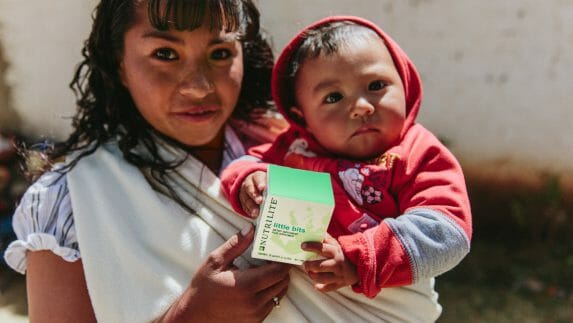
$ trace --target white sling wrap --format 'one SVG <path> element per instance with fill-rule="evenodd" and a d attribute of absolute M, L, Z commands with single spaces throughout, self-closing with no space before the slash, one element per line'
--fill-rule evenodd
<path fill-rule="evenodd" d="M 75 224 L 90 298 L 99 322 L 148 322 L 162 314 L 187 287 L 195 271 L 209 253 L 246 225 L 246 221 L 234 213 L 220 192 L 219 179 L 200 162 L 190 156 L 179 168 L 172 178 L 182 199 L 195 210 L 197 214 L 191 214 L 170 199 L 152 189 L 139 169 L 126 162 L 115 144 L 107 144 L 83 159 L 67 175 L 73 208 Z M 267 318 L 266 322 L 378 322 L 382 321 L 401 322 L 434 322 L 442 311 L 433 287 L 434 279 L 429 279 L 410 286 L 384 289 L 375 299 L 369 299 L 347 288 L 326 294 L 315 291 L 305 274 L 297 269 L 292 269 L 288 294 Z M 235 263 L 239 266 L 246 266 L 251 260 L 246 255 Z M 165 147 L 166 156 L 180 156 L 181 152 Z"/>

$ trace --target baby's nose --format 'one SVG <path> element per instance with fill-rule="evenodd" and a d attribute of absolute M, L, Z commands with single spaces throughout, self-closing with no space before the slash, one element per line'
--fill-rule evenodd
<path fill-rule="evenodd" d="M 366 116 L 371 115 L 373 114 L 375 109 L 373 104 L 372 104 L 367 100 L 364 98 L 359 98 L 355 103 L 355 104 L 351 112 L 351 117 L 354 118 L 358 118 Z"/>

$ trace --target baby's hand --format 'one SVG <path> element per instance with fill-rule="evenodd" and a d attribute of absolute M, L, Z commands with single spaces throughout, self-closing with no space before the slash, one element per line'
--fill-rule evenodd
<path fill-rule="evenodd" d="M 333 291 L 342 287 L 356 284 L 359 280 L 355 265 L 346 258 L 338 241 L 328 234 L 327 234 L 323 242 L 306 242 L 302 243 L 301 248 L 306 251 L 314 252 L 327 259 L 313 260 L 305 261 L 303 265 L 305 270 L 309 276 L 315 283 L 314 287 L 318 290 L 324 292 Z"/>
<path fill-rule="evenodd" d="M 262 202 L 263 198 L 262 194 L 266 188 L 266 172 L 262 171 L 257 171 L 248 175 L 243 182 L 240 189 L 239 198 L 242 207 L 245 213 L 249 216 L 253 218 L 257 217 L 259 213 L 259 209 Z"/>

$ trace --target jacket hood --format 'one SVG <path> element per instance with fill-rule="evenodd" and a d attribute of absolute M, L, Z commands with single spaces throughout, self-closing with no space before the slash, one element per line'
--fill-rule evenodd
<path fill-rule="evenodd" d="M 289 104 L 292 100 L 286 96 L 289 95 L 286 83 L 288 79 L 288 74 L 289 64 L 292 56 L 304 40 L 305 31 L 330 23 L 340 21 L 349 21 L 366 27 L 376 32 L 384 41 L 390 53 L 396 68 L 403 82 L 405 94 L 406 112 L 407 116 L 401 134 L 402 139 L 406 132 L 414 123 L 419 111 L 422 98 L 422 88 L 421 79 L 413 63 L 406 54 L 393 39 L 377 26 L 373 23 L 362 18 L 351 16 L 331 16 L 313 23 L 302 30 L 288 43 L 279 56 L 273 70 L 271 84 L 272 95 L 278 110 L 282 113 L 291 126 L 295 129 L 307 134 L 303 126 L 294 119 L 287 112 L 289 108 Z"/>

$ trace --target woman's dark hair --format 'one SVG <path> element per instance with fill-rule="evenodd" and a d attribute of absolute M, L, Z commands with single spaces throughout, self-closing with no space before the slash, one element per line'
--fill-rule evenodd
<path fill-rule="evenodd" d="M 153 173 L 165 174 L 165 171 L 177 165 L 165 161 L 159 156 L 157 144 L 153 139 L 155 131 L 139 113 L 129 93 L 120 80 L 119 68 L 123 47 L 124 35 L 134 22 L 136 9 L 146 4 L 150 23 L 157 29 L 193 30 L 201 26 L 204 21 L 208 21 L 212 29 L 223 29 L 230 32 L 238 32 L 244 53 L 244 78 L 237 106 L 232 117 L 248 120 L 250 111 L 256 108 L 269 108 L 271 99 L 270 92 L 270 79 L 273 61 L 272 51 L 267 41 L 260 30 L 258 9 L 250 0 L 102 0 L 93 12 L 93 26 L 89 37 L 86 41 L 82 50 L 83 60 L 79 65 L 70 86 L 76 95 L 78 109 L 73 119 L 73 131 L 66 141 L 57 144 L 47 151 L 49 162 L 60 159 L 73 151 L 80 151 L 77 157 L 61 171 L 66 171 L 73 167 L 79 159 L 94 152 L 100 145 L 111 139 L 118 139 L 118 145 L 127 161 L 139 167 L 148 168 Z M 134 148 L 141 143 L 149 153 L 144 156 L 134 152 Z"/>

